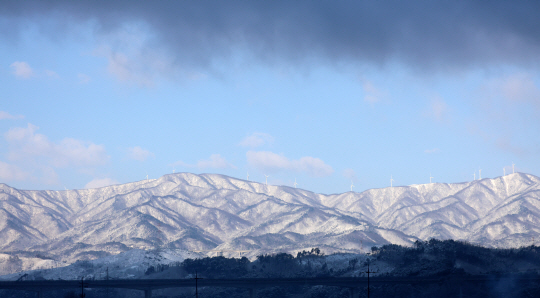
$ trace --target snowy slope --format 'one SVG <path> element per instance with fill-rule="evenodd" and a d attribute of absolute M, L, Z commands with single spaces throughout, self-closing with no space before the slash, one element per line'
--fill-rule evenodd
<path fill-rule="evenodd" d="M 108 273 L 110 279 L 144 278 L 144 272 L 151 266 L 155 266 L 159 264 L 169 264 L 182 262 L 185 258 L 201 258 L 201 254 L 183 250 L 167 249 L 148 251 L 134 249 L 126 252 L 93 260 L 77 262 L 69 265 L 42 261 L 31 266 L 23 270 L 29 275 L 28 279 L 32 279 L 38 277 L 50 280 L 65 279 L 90 279 L 94 278 L 99 279 L 105 279 Z M 18 273 L 12 273 L 0 276 L 0 280 L 15 280 L 22 275 L 22 271 Z M 32 259 L 22 258 L 22 259 L 32 264 Z"/>
<path fill-rule="evenodd" d="M 324 247 L 327 252 L 340 251 L 358 252 L 368 250 L 371 246 L 392 243 L 408 245 L 421 238 L 459 239 L 490 246 L 516 246 L 529 244 L 540 233 L 540 177 L 519 173 L 502 177 L 455 184 L 436 183 L 367 190 L 361 193 L 352 192 L 330 195 L 319 194 L 285 186 L 274 186 L 213 174 L 176 173 L 155 179 L 94 189 L 58 191 L 34 191 L 18 190 L 0 183 L 0 247 L 2 252 L 31 251 L 68 264 L 78 260 L 101 258 L 138 248 L 144 250 L 162 248 L 189 250 L 247 250 L 255 252 L 290 251 L 317 246 Z M 0 257 L 0 271 L 5 262 Z"/>

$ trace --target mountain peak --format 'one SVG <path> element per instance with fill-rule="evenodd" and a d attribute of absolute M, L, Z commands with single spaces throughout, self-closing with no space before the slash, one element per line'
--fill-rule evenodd
<path fill-rule="evenodd" d="M 92 258 L 97 253 L 106 255 L 133 248 L 148 249 L 164 247 L 191 250 L 218 250 L 222 248 L 265 252 L 293 250 L 313 246 L 324 246 L 327 250 L 358 252 L 368 247 L 390 243 L 410 244 L 419 239 L 426 240 L 432 237 L 449 238 L 490 246 L 510 246 L 524 244 L 532 237 L 538 237 L 540 212 L 536 207 L 540 201 L 540 179 L 533 175 L 521 173 L 461 183 L 434 183 L 371 189 L 360 193 L 354 192 L 326 195 L 286 186 L 277 186 L 215 174 L 175 173 L 152 179 L 94 189 L 59 191 L 30 191 L 14 189 L 4 184 L 0 184 L 0 237 L 5 240 L 0 246 L 3 251 L 21 250 L 46 251 L 60 259 L 72 261 L 78 258 Z M 118 243 L 112 246 L 106 243 Z"/>

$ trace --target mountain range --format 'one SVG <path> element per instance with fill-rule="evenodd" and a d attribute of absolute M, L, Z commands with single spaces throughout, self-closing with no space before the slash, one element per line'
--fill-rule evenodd
<path fill-rule="evenodd" d="M 540 178 L 529 174 L 517 173 L 496 178 L 449 184 L 437 183 L 392 187 L 327 195 L 291 187 L 270 185 L 214 174 L 175 173 L 148 180 L 93 189 L 54 191 L 19 190 L 0 183 L 0 252 L 11 254 L 32 254 L 69 264 L 77 260 L 101 258 L 136 248 L 146 250 L 161 248 L 195 251 L 223 251 L 230 254 L 242 251 L 254 254 L 281 251 L 293 251 L 318 247 L 327 253 L 368 251 L 371 247 L 391 243 L 411 246 L 415 241 L 433 238 L 462 240 L 489 247 L 517 247 L 532 244 L 540 231 Z"/>

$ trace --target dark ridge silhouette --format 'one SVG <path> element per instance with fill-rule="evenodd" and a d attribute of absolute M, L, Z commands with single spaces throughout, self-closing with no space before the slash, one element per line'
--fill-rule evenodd
<path fill-rule="evenodd" d="M 110 297 L 144 297 L 142 290 L 154 297 L 193 297 L 195 292 L 201 297 L 333 297 L 477 297 L 538 297 L 540 293 L 540 248 L 534 245 L 512 249 L 499 249 L 487 248 L 459 241 L 432 239 L 428 241 L 418 241 L 411 247 L 388 245 L 372 248 L 369 254 L 347 254 L 325 255 L 317 248 L 298 252 L 295 256 L 285 253 L 261 255 L 251 261 L 246 258 L 209 257 L 198 259 L 186 259 L 182 262 L 148 267 L 138 280 L 128 280 L 132 286 L 127 289 L 90 287 L 83 290 L 87 298 L 106 297 L 108 290 Z M 169 280 L 176 285 L 183 283 L 183 287 L 140 289 L 146 280 L 159 282 Z M 35 293 L 15 290 L 0 290 L 0 298 L 35 297 Z M 75 292 L 71 289 L 43 291 L 40 297 L 72 297 Z M 38 277 L 30 274 L 19 282 L 38 281 Z M 113 283 L 122 283 L 122 280 L 109 280 Z M 97 280 L 85 279 L 90 284 Z M 77 282 L 81 293 L 80 278 Z M 197 280 L 200 287 L 194 288 Z"/>

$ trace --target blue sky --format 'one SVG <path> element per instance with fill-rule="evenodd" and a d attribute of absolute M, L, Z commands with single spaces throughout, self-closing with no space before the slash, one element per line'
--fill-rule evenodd
<path fill-rule="evenodd" d="M 537 4 L 528 2 L 493 2 L 488 8 L 479 3 L 369 2 L 280 2 L 116 2 L 8 1 L 0 16 L 0 182 L 22 189 L 77 189 L 156 178 L 172 172 L 218 173 L 244 179 L 249 171 L 250 180 L 263 182 L 267 173 L 269 184 L 292 186 L 296 178 L 298 187 L 321 193 L 348 192 L 352 180 L 356 191 L 389 186 L 392 175 L 395 185 L 426 184 L 432 174 L 434 182 L 469 182 L 473 177 L 492 178 L 514 170 L 540 175 L 540 37 Z"/>

